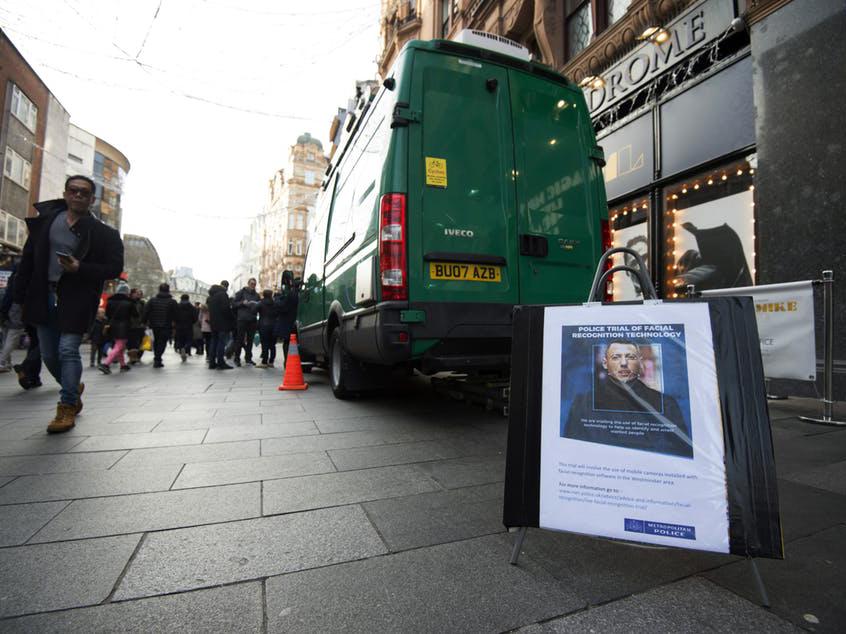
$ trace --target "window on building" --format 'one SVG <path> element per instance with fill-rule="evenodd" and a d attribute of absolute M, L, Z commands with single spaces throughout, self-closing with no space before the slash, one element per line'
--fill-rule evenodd
<path fill-rule="evenodd" d="M 293 239 L 288 241 L 287 250 L 287 255 L 293 255 L 294 253 L 294 243 Z"/>
<path fill-rule="evenodd" d="M 314 161 L 315 159 L 315 154 L 312 152 L 308 152 L 307 155 L 307 160 L 310 161 Z"/>
<path fill-rule="evenodd" d="M 297 213 L 296 216 L 296 226 L 295 228 L 299 230 L 304 230 L 305 228 L 305 223 L 304 214 L 302 213 Z"/>
<path fill-rule="evenodd" d="M 25 189 L 29 191 L 31 176 L 31 164 L 8 146 L 5 153 L 4 168 L 4 175 Z"/>
<path fill-rule="evenodd" d="M 304 181 L 306 185 L 315 185 L 315 173 L 310 170 L 306 170 L 304 174 Z"/>
<path fill-rule="evenodd" d="M 587 47 L 593 34 L 593 14 L 590 0 L 565 0 L 566 14 L 566 42 L 567 58 L 571 59 Z"/>
<path fill-rule="evenodd" d="M 23 93 L 17 85 L 13 85 L 11 104 L 10 110 L 25 126 L 33 132 L 36 132 L 37 116 L 38 110 L 34 103 Z"/>
<path fill-rule="evenodd" d="M 605 0 L 606 6 L 607 26 L 610 26 L 624 16 L 627 11 L 632 0 Z"/>
<path fill-rule="evenodd" d="M 289 212 L 288 217 L 288 223 L 287 225 L 288 229 L 294 229 L 295 223 L 295 216 L 296 214 L 292 212 Z"/>
<path fill-rule="evenodd" d="M 455 0 L 441 0 L 441 31 L 440 36 L 444 38 L 448 37 L 451 28 L 453 23 L 453 17 L 457 10 L 457 8 Z"/>
<path fill-rule="evenodd" d="M 296 243 L 296 255 L 300 257 L 303 253 L 303 240 L 297 240 Z"/>

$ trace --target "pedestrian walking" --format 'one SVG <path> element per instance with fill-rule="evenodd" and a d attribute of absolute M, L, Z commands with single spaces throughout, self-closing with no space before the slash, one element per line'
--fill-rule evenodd
<path fill-rule="evenodd" d="M 225 356 L 226 347 L 230 340 L 231 332 L 235 325 L 235 321 L 227 290 L 229 284 L 225 280 L 219 285 L 213 285 L 210 289 L 207 304 L 209 315 L 209 321 L 212 332 L 210 369 L 226 370 L 234 368 L 226 363 Z"/>
<path fill-rule="evenodd" d="M 19 347 L 21 338 L 25 331 L 22 314 L 22 306 L 18 303 L 13 302 L 13 293 L 17 275 L 14 271 L 7 281 L 7 286 L 0 309 L 0 318 L 3 328 L 3 342 L 0 351 L 0 373 L 9 372 L 12 368 L 12 352 Z"/>
<path fill-rule="evenodd" d="M 108 331 L 113 343 L 111 348 L 103 363 L 98 365 L 98 369 L 105 374 L 111 374 L 110 365 L 118 360 L 121 371 L 128 371 L 130 367 L 124 357 L 132 319 L 132 313 L 136 307 L 129 296 L 130 290 L 127 284 L 121 282 L 117 287 L 116 292 L 108 299 L 105 313 L 108 320 Z"/>
<path fill-rule="evenodd" d="M 257 314 L 259 319 L 258 324 L 258 330 L 260 338 L 261 348 L 261 363 L 256 367 L 265 368 L 274 366 L 276 352 L 276 341 L 275 332 L 278 310 L 273 298 L 273 294 L 271 290 L 267 289 L 262 292 L 262 300 L 255 308 Z"/>
<path fill-rule="evenodd" d="M 182 294 L 176 308 L 175 317 L 175 346 L 181 357 L 183 363 L 187 360 L 187 356 L 190 354 L 193 341 L 193 327 L 198 318 L 198 309 L 191 303 L 187 294 Z"/>
<path fill-rule="evenodd" d="M 154 368 L 163 368 L 162 356 L 167 347 L 168 340 L 171 338 L 176 316 L 177 303 L 170 293 L 169 283 L 162 283 L 156 296 L 150 299 L 145 306 L 144 321 L 153 331 Z"/>
<path fill-rule="evenodd" d="M 281 284 L 281 289 L 274 299 L 277 309 L 277 313 L 275 333 L 277 340 L 281 340 L 283 345 L 284 362 L 287 362 L 290 335 L 294 328 L 298 304 L 298 288 L 299 284 L 295 282 L 292 271 L 287 270 L 282 273 Z"/>
<path fill-rule="evenodd" d="M 199 308 L 199 315 L 198 320 L 201 332 L 203 343 L 203 347 L 205 351 L 205 358 L 207 362 L 210 362 L 212 358 L 211 344 L 212 338 L 212 331 L 209 319 L 209 312 L 208 308 L 205 304 L 201 304 Z"/>
<path fill-rule="evenodd" d="M 127 343 L 129 362 L 132 365 L 139 363 L 143 355 L 142 343 L 146 332 L 144 321 L 143 322 L 146 302 L 143 299 L 143 291 L 136 288 L 131 288 L 129 297 L 135 306 L 132 315 Z"/>
<path fill-rule="evenodd" d="M 204 342 L 202 334 L 202 330 L 200 320 L 200 309 L 201 305 L 200 302 L 195 302 L 194 306 L 197 312 L 197 317 L 192 327 L 192 343 L 196 353 L 198 356 L 204 354 Z"/>
<path fill-rule="evenodd" d="M 64 432 L 74 427 L 76 417 L 82 409 L 81 393 L 85 386 L 81 384 L 82 362 L 79 349 L 83 335 L 95 317 L 104 281 L 118 277 L 123 268 L 123 244 L 118 232 L 92 216 L 88 210 L 94 200 L 95 184 L 89 177 L 72 175 L 66 181 L 63 199 L 35 204 L 40 215 L 26 220 L 29 232 L 18 271 L 19 279 L 15 286 L 14 301 L 22 305 L 24 322 L 36 325 L 42 358 L 51 374 L 61 386 L 60 399 L 54 419 L 48 424 L 47 431 L 51 433 Z"/>
<path fill-rule="evenodd" d="M 94 367 L 100 364 L 102 360 L 102 347 L 105 341 L 106 334 L 105 329 L 107 322 L 105 310 L 98 309 L 97 315 L 89 331 L 90 355 L 90 367 Z"/>
<path fill-rule="evenodd" d="M 245 364 L 255 365 L 252 359 L 253 340 L 257 330 L 256 313 L 255 309 L 261 299 L 256 290 L 257 282 L 255 278 L 250 278 L 246 286 L 236 293 L 232 305 L 236 313 L 236 327 L 235 344 L 233 348 L 233 360 L 236 366 L 240 365 L 240 356 L 243 349 Z"/>

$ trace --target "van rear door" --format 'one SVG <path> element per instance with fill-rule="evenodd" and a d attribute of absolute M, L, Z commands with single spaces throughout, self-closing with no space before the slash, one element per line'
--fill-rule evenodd
<path fill-rule="evenodd" d="M 581 302 L 586 300 L 601 247 L 600 211 L 605 205 L 601 171 L 588 154 L 594 144 L 592 131 L 582 96 L 564 85 L 516 70 L 509 69 L 515 144 L 516 193 L 518 214 L 517 229 L 520 247 L 519 268 L 520 304 Z"/>
<path fill-rule="evenodd" d="M 513 150 L 508 74 L 505 68 L 469 58 L 420 52 L 415 56 L 410 108 L 412 117 L 419 113 L 420 124 L 409 125 L 408 235 L 409 299 L 413 302 L 451 302 L 516 303 L 519 297 L 518 284 L 516 237 Z"/>

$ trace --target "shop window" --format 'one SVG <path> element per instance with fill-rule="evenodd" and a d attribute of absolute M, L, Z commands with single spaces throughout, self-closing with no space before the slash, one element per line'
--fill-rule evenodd
<path fill-rule="evenodd" d="M 590 1 L 566 0 L 565 5 L 567 9 L 566 28 L 567 59 L 571 59 L 588 46 L 593 32 L 592 6 Z"/>
<path fill-rule="evenodd" d="M 651 211 L 648 197 L 643 197 L 621 203 L 609 209 L 609 217 L 611 225 L 612 247 L 627 247 L 637 252 L 648 267 L 649 247 L 647 221 Z M 614 278 L 613 285 L 613 301 L 623 301 L 641 299 L 643 295 L 638 281 L 631 275 L 624 273 L 617 273 Z M 614 266 L 626 265 L 637 269 L 634 258 L 627 254 L 616 254 L 612 257 Z"/>
<path fill-rule="evenodd" d="M 686 178 L 663 190 L 665 207 L 664 220 L 664 234 L 665 298 L 686 297 L 688 285 L 692 285 L 698 290 L 749 286 L 755 284 L 755 239 L 754 180 L 756 157 L 752 156 Z"/>

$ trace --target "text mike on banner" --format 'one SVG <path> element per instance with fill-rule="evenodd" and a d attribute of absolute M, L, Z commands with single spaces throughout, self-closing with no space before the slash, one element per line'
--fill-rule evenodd
<path fill-rule="evenodd" d="M 735 288 L 715 289 L 701 292 L 702 296 L 752 296 L 755 306 L 765 378 L 816 380 L 816 358 L 814 332 L 814 311 L 812 281 L 800 281 L 788 283 Z"/>

